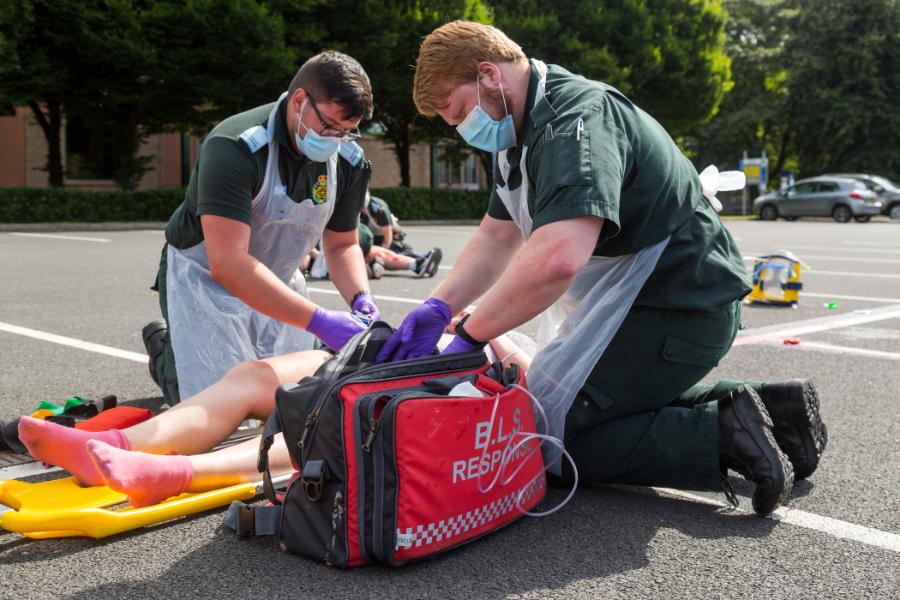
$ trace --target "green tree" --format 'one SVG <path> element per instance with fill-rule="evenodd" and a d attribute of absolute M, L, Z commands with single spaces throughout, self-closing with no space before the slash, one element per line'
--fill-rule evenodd
<path fill-rule="evenodd" d="M 786 49 L 791 67 L 788 89 L 787 114 L 796 133 L 795 142 L 801 173 L 811 175 L 825 171 L 853 171 L 874 172 L 895 177 L 900 176 L 900 153 L 896 150 L 900 135 L 900 5 L 897 0 L 847 0 L 840 2 L 820 2 L 813 0 L 796 0 L 798 11 Z"/>
<path fill-rule="evenodd" d="M 127 0 L 34 0 L 28 3 L 5 0 L 0 21 L 3 58 L 16 58 L 0 65 L 0 105 L 29 105 L 48 142 L 47 168 L 52 186 L 63 185 L 61 131 L 64 115 L 77 116 L 89 128 L 108 137 L 114 148 L 114 178 L 124 189 L 136 186 L 151 160 L 137 155 L 140 147 L 150 133 L 178 130 L 206 131 L 215 120 L 275 98 L 286 87 L 295 62 L 285 46 L 282 19 L 254 0 L 201 0 L 146 2 Z"/>
<path fill-rule="evenodd" d="M 439 141 L 453 134 L 440 120 L 420 118 L 411 99 L 414 65 L 422 38 L 442 24 L 460 18 L 486 22 L 488 17 L 481 0 L 338 0 L 297 15 L 305 30 L 310 22 L 317 25 L 316 33 L 332 48 L 346 52 L 358 60 L 365 68 L 372 83 L 375 105 L 373 118 L 374 128 L 393 148 L 400 167 L 401 185 L 410 186 L 410 149 L 415 143 Z"/>
<path fill-rule="evenodd" d="M 698 165 L 715 164 L 733 168 L 745 149 L 755 156 L 765 150 L 771 161 L 770 175 L 773 179 L 792 159 L 791 141 L 794 131 L 789 125 L 786 112 L 789 71 L 784 49 L 794 11 L 789 8 L 786 0 L 725 0 L 725 6 L 728 11 L 726 53 L 731 57 L 734 86 L 721 103 L 717 114 L 709 124 L 701 128 L 692 142 L 692 152 Z"/>
<path fill-rule="evenodd" d="M 97 83 L 98 94 L 92 96 L 89 103 L 80 103 L 76 109 L 95 130 L 113 130 L 118 158 L 114 178 L 121 187 L 128 189 L 136 187 L 152 159 L 138 155 L 138 150 L 150 134 L 180 130 L 201 136 L 215 123 L 232 114 L 275 99 L 287 86 L 295 66 L 291 53 L 284 45 L 284 31 L 282 19 L 254 0 L 189 0 L 150 2 L 144 10 L 132 9 L 129 34 L 98 38 L 90 47 L 106 55 L 120 57 L 105 77 Z"/>
<path fill-rule="evenodd" d="M 684 135 L 714 115 L 723 95 L 730 85 L 730 62 L 723 49 L 726 14 L 718 0 L 536 0 L 493 0 L 494 23 L 522 46 L 527 55 L 558 64 L 585 77 L 604 81 L 616 87 L 662 122 L 673 135 Z"/>
<path fill-rule="evenodd" d="M 85 14 L 83 3 L 70 0 L 36 0 L 22 2 L 4 1 L 0 25 L 4 39 L 3 58 L 0 68 L 0 97 L 5 107 L 29 105 L 48 143 L 47 169 L 51 186 L 63 186 L 63 172 L 61 146 L 61 130 L 64 100 L 81 93 L 72 59 L 81 45 L 84 30 Z"/>

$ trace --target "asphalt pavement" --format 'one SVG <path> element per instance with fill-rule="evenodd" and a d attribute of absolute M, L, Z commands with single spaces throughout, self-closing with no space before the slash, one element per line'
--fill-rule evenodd
<path fill-rule="evenodd" d="M 270 539 L 243 540 L 217 530 L 223 513 L 215 511 L 105 539 L 28 540 L 9 533 L 0 533 L 0 598 L 164 598 L 168 600 L 211 597 L 396 598 L 900 598 L 900 247 L 900 223 L 879 219 L 867 224 L 806 220 L 796 222 L 726 221 L 746 257 L 787 248 L 813 267 L 803 272 L 804 287 L 798 308 L 744 307 L 742 339 L 706 380 L 812 378 L 818 386 L 830 441 L 817 473 L 795 487 L 788 509 L 762 520 L 743 510 L 725 510 L 723 494 L 683 494 L 669 490 L 600 486 L 580 490 L 563 510 L 545 519 L 522 519 L 498 533 L 433 560 L 401 568 L 369 567 L 344 572 L 277 550 Z M 89 229 L 81 231 L 2 231 L 0 241 L 0 420 L 32 412 L 41 399 L 60 401 L 73 394 L 94 399 L 114 392 L 121 401 L 162 409 L 162 401 L 146 370 L 140 327 L 160 315 L 156 299 L 148 289 L 155 276 L 163 235 L 159 229 L 120 231 Z M 416 249 L 441 246 L 445 259 L 436 279 L 416 279 L 409 273 L 389 273 L 371 284 L 385 318 L 396 325 L 448 273 L 474 226 L 410 226 L 410 241 Z M 344 306 L 329 281 L 310 281 L 312 298 L 328 308 Z M 753 488 L 735 479 L 735 491 L 746 498 Z M 546 503 L 562 500 L 566 490 L 553 490 Z M 520 329 L 533 335 L 536 326 L 531 322 Z"/>

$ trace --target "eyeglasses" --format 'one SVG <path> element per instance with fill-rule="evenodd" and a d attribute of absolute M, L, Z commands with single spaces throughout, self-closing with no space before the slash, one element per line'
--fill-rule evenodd
<path fill-rule="evenodd" d="M 311 106 L 322 127 L 318 134 L 325 137 L 336 137 L 346 141 L 359 139 L 361 135 L 358 128 L 346 129 L 338 129 L 328 124 L 318 110 L 316 102 L 312 96 L 307 94 Z"/>

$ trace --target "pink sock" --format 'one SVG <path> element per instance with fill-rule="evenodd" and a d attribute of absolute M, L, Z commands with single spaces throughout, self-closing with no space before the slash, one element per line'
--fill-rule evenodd
<path fill-rule="evenodd" d="M 185 492 L 193 477 L 193 467 L 189 457 L 178 455 L 157 455 L 134 451 L 123 450 L 100 441 L 90 441 L 87 445 L 87 450 L 106 485 L 115 490 L 128 495 L 130 503 L 135 507 L 149 506 Z"/>
<path fill-rule="evenodd" d="M 114 447 L 128 449 L 129 445 L 122 431 L 116 429 L 98 432 L 89 432 L 67 427 L 43 420 L 23 416 L 18 425 L 19 438 L 33 457 L 44 462 L 67 470 L 82 484 L 90 486 L 103 484 L 103 480 L 87 453 L 86 445 L 89 440 L 100 440 Z"/>

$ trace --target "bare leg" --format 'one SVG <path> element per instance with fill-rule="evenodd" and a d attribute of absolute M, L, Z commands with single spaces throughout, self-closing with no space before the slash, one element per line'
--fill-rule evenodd
<path fill-rule="evenodd" d="M 193 465 L 193 477 L 186 491 L 195 492 L 206 491 L 234 484 L 261 480 L 262 476 L 257 470 L 257 458 L 259 447 L 259 438 L 255 438 L 218 451 L 196 455 L 188 457 Z M 291 472 L 293 468 L 288 451 L 281 434 L 279 434 L 269 452 L 269 466 L 273 477 Z"/>
<path fill-rule="evenodd" d="M 303 377 L 312 374 L 330 355 L 321 351 L 308 351 L 242 363 L 233 368 L 217 383 L 154 418 L 124 430 L 130 449 L 157 454 L 195 454 L 206 451 L 225 439 L 248 417 L 266 419 L 274 408 L 274 394 L 278 385 L 297 382 Z"/>
<path fill-rule="evenodd" d="M 127 429 L 98 432 L 87 432 L 23 416 L 19 424 L 20 438 L 34 457 L 67 470 L 85 485 L 97 485 L 103 481 L 86 447 L 92 441 L 97 441 L 118 449 L 128 449 L 156 454 L 194 454 L 208 450 L 223 440 L 247 417 L 266 418 L 273 410 L 275 389 L 279 384 L 299 381 L 303 376 L 310 375 L 328 358 L 329 354 L 319 351 L 309 351 L 257 361 L 245 362 L 233 368 L 217 383 L 159 416 Z"/>
<path fill-rule="evenodd" d="M 410 270 L 410 266 L 415 264 L 415 259 L 407 256 L 401 255 L 386 248 L 378 246 L 373 246 L 369 256 L 381 259 L 384 265 L 387 270 Z"/>

